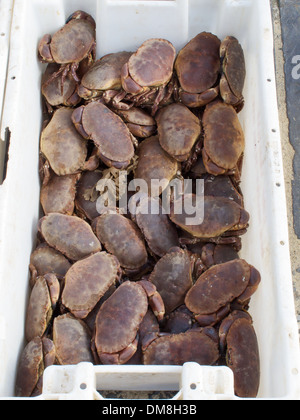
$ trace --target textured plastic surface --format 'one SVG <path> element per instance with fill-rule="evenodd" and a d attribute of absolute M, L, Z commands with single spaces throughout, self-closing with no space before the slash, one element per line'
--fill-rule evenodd
<path fill-rule="evenodd" d="M 24 319 L 28 295 L 28 263 L 34 244 L 39 216 L 39 191 L 38 162 L 41 115 L 40 84 L 42 67 L 37 60 L 36 50 L 38 41 L 44 33 L 53 33 L 64 24 L 67 17 L 77 9 L 83 9 L 92 14 L 97 21 L 98 56 L 121 50 L 134 50 L 148 37 L 164 37 L 170 40 L 178 50 L 190 39 L 201 31 L 210 31 L 222 38 L 228 35 L 235 35 L 244 47 L 248 70 L 245 91 L 246 105 L 240 116 L 246 137 L 246 154 L 242 184 L 247 209 L 251 214 L 251 227 L 244 238 L 242 256 L 261 271 L 262 283 L 250 307 L 259 341 L 262 370 L 259 398 L 299 398 L 299 377 L 300 373 L 298 336 L 293 297 L 284 184 L 274 68 L 272 23 L 269 0 L 183 0 L 171 1 L 96 0 L 15 0 L 1 131 L 1 139 L 7 127 L 11 134 L 7 177 L 0 191 L 0 397 L 13 397 L 17 362 L 24 345 Z M 53 367 L 46 372 L 44 397 L 55 396 L 65 398 L 64 385 L 70 393 L 77 383 L 93 384 L 93 392 L 89 394 L 90 384 L 81 396 L 98 398 L 97 383 L 104 374 L 111 379 L 110 388 L 117 390 L 121 383 L 130 390 L 137 372 L 143 378 L 136 386 L 147 383 L 148 377 L 156 378 L 151 388 L 168 389 L 167 367 L 93 367 L 85 364 L 78 367 Z M 193 395 L 199 398 L 233 398 L 231 371 L 226 368 L 199 368 L 196 380 L 199 384 Z M 187 375 L 198 371 L 193 369 L 168 367 L 180 381 L 176 378 L 178 391 L 183 389 L 181 381 L 188 383 Z M 114 372 L 118 372 L 123 381 L 118 380 Z M 185 392 L 181 391 L 180 398 L 188 397 Z M 67 385 L 62 379 L 69 377 Z M 146 375 L 152 370 L 154 375 Z M 62 383 L 56 382 L 60 376 Z"/>

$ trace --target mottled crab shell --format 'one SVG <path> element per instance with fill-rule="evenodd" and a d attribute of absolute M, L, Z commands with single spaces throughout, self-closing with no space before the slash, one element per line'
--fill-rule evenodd
<path fill-rule="evenodd" d="M 93 358 L 91 350 L 91 335 L 89 329 L 83 321 L 75 318 L 69 313 L 55 318 L 53 325 L 53 340 L 56 350 L 56 356 L 60 365 L 76 365 L 82 362 L 88 362 L 93 363 Z"/>
<path fill-rule="evenodd" d="M 32 340 L 36 337 L 42 337 L 44 334 L 53 314 L 53 305 L 56 304 L 59 297 L 60 287 L 58 280 L 54 274 L 46 274 L 45 277 L 39 277 L 36 282 L 32 290 L 29 301 L 27 311 L 25 327 L 25 335 L 28 342 Z"/>
<path fill-rule="evenodd" d="M 179 246 L 179 240 L 176 228 L 171 222 L 166 214 L 163 213 L 160 200 L 156 198 L 145 197 L 139 202 L 138 212 L 135 217 L 138 226 L 142 232 L 152 253 L 158 256 L 163 257 L 171 248 Z M 151 211 L 152 204 L 157 207 L 159 212 Z"/>
<path fill-rule="evenodd" d="M 160 145 L 158 136 L 154 136 L 145 140 L 141 143 L 137 153 L 139 157 L 138 165 L 135 171 L 135 179 L 142 179 L 147 182 L 148 191 L 146 193 L 159 196 L 168 186 L 170 182 L 177 174 L 180 169 L 180 164 L 172 157 L 165 152 Z M 155 189 L 151 187 L 154 180 L 159 182 L 159 187 L 155 194 Z"/>
<path fill-rule="evenodd" d="M 250 215 L 239 205 L 230 199 L 222 197 L 218 197 L 204 196 L 204 213 L 199 212 L 199 216 L 203 215 L 204 219 L 202 221 L 200 216 L 198 221 L 197 221 L 196 212 L 192 214 L 186 211 L 186 205 L 187 201 L 191 202 L 193 206 L 196 206 L 196 196 L 188 194 L 183 199 L 180 197 L 179 202 L 183 201 L 183 211 L 181 213 L 175 211 L 177 202 L 171 203 L 170 219 L 177 225 L 185 231 L 197 238 L 209 239 L 210 238 L 217 238 L 225 233 L 236 229 L 237 227 L 244 228 L 248 226 Z M 202 206 L 202 199 L 198 204 Z M 196 220 L 192 221 L 195 217 Z"/>
<path fill-rule="evenodd" d="M 187 308 L 197 316 L 197 321 L 200 322 L 198 315 L 206 324 L 206 317 L 210 318 L 211 315 L 216 314 L 229 305 L 233 301 L 238 298 L 241 303 L 247 300 L 256 290 L 260 281 L 260 276 L 257 270 L 245 261 L 241 259 L 214 266 L 202 274 L 194 285 L 189 291 L 186 296 L 185 301 Z M 250 285 L 249 293 L 245 291 Z M 217 317 L 214 321 L 218 321 Z"/>
<path fill-rule="evenodd" d="M 41 204 L 46 215 L 50 213 L 60 213 L 69 215 L 73 214 L 75 205 L 76 185 L 78 179 L 78 175 L 74 175 L 58 176 L 54 174 L 46 185 L 43 185 L 41 189 L 41 197 L 40 195 Z"/>
<path fill-rule="evenodd" d="M 52 213 L 40 220 L 40 230 L 42 235 L 49 246 L 59 251 L 72 261 L 76 261 L 84 258 L 94 253 L 101 251 L 101 245 L 97 237 L 96 237 L 88 223 L 75 216 L 69 216 L 56 213 Z"/>
<path fill-rule="evenodd" d="M 201 134 L 201 129 L 200 120 L 183 104 L 175 103 L 162 108 L 157 117 L 159 140 L 161 147 L 170 155 L 177 160 L 182 162 L 188 159 L 191 153 L 193 147 Z"/>
<path fill-rule="evenodd" d="M 255 330 L 252 324 L 252 318 L 247 312 L 235 311 L 222 322 L 219 332 L 221 347 L 226 349 L 226 362 L 233 372 L 234 376 L 235 394 L 242 398 L 256 398 L 259 390 L 260 380 L 260 356 L 258 342 Z"/>
<path fill-rule="evenodd" d="M 205 153 L 203 156 L 204 164 L 208 172 L 216 175 L 220 175 L 220 170 L 224 173 L 229 170 L 234 169 L 237 165 L 239 160 L 245 149 L 245 140 L 244 133 L 236 112 L 232 106 L 219 101 L 215 101 L 206 107 L 203 117 L 204 141 L 204 149 Z M 210 167 L 209 162 L 210 161 L 217 166 L 217 172 Z"/>
<path fill-rule="evenodd" d="M 117 258 L 105 252 L 99 252 L 87 258 L 77 262 L 70 268 L 65 277 L 65 286 L 62 295 L 62 304 L 72 312 L 75 317 L 83 319 L 90 313 L 109 288 L 113 285 L 117 278 L 120 266 Z"/>
<path fill-rule="evenodd" d="M 126 125 L 119 116 L 114 113 L 106 106 L 98 102 L 92 102 L 84 107 L 82 115 L 82 125 L 89 138 L 92 139 L 99 150 L 101 158 L 107 166 L 113 166 L 119 169 L 124 169 L 129 165 L 134 155 L 134 148 L 131 135 Z"/>
<path fill-rule="evenodd" d="M 16 382 L 16 395 L 20 397 L 30 397 L 40 377 L 43 372 L 43 348 L 42 341 L 38 336 L 35 339 L 28 343 L 22 353 L 20 361 L 19 366 Z"/>
<path fill-rule="evenodd" d="M 95 344 L 98 354 L 105 353 L 117 353 L 124 349 L 132 343 L 136 336 L 140 325 L 148 309 L 148 298 L 142 286 L 137 283 L 127 281 L 121 285 L 107 301 L 103 304 L 98 313 L 96 321 L 96 325 Z"/>
<path fill-rule="evenodd" d="M 141 233 L 135 224 L 135 223 L 120 214 L 103 214 L 95 220 L 93 226 L 97 236 L 107 250 L 118 258 L 121 266 L 128 269 L 138 269 L 147 263 L 148 256 L 144 241 Z"/>
<path fill-rule="evenodd" d="M 143 43 L 137 51 L 130 58 L 128 62 L 129 72 L 132 79 L 139 85 L 143 87 L 157 87 L 166 84 L 172 78 L 174 61 L 176 56 L 176 51 L 173 45 L 168 41 L 164 39 L 149 39 Z"/>
<path fill-rule="evenodd" d="M 223 75 L 221 79 L 220 86 L 221 95 L 226 103 L 233 103 L 242 100 L 243 96 L 243 91 L 245 80 L 246 74 L 246 70 L 245 59 L 243 49 L 239 42 L 236 38 L 229 36 L 222 43 L 220 49 L 220 55 L 223 60 Z"/>
<path fill-rule="evenodd" d="M 168 253 L 158 261 L 154 269 L 149 278 L 149 281 L 155 285 L 164 302 L 165 306 L 166 314 L 168 314 L 184 303 L 184 299 L 189 289 L 193 286 L 192 277 L 192 267 L 190 258 L 187 252 L 179 248 L 176 248 Z"/>
<path fill-rule="evenodd" d="M 214 86 L 218 80 L 220 69 L 220 61 L 219 52 L 221 41 L 216 36 L 209 33 L 204 32 L 199 34 L 188 43 L 178 54 L 175 64 L 175 68 L 182 89 L 187 92 L 192 93 L 201 93 Z"/>
<path fill-rule="evenodd" d="M 46 70 L 42 77 L 42 94 L 51 106 L 56 107 L 60 105 L 69 106 L 74 106 L 78 104 L 81 99 L 76 93 L 77 85 L 76 81 L 69 72 L 63 84 L 62 82 L 62 78 L 58 77 L 54 78 L 50 83 L 48 82 L 52 75 L 59 71 L 60 65 L 55 63 L 52 63 L 48 65 Z"/>
<path fill-rule="evenodd" d="M 30 260 L 30 265 L 31 269 L 36 271 L 36 276 L 42 276 L 48 273 L 52 273 L 57 275 L 59 277 L 64 277 L 67 272 L 71 266 L 70 262 L 59 252 L 54 249 L 43 243 L 32 253 Z"/>
<path fill-rule="evenodd" d="M 144 365 L 182 365 L 188 362 L 195 362 L 206 366 L 215 365 L 220 356 L 219 351 L 218 341 L 215 330 L 211 329 L 205 329 L 201 330 L 191 330 L 184 333 L 165 336 L 156 339 L 146 348 L 144 355 Z"/>
<path fill-rule="evenodd" d="M 72 19 L 58 31 L 53 35 L 50 46 L 52 56 L 55 62 L 60 64 L 77 63 L 81 62 L 88 54 L 91 50 L 95 42 L 95 26 L 90 21 L 83 19 Z"/>
<path fill-rule="evenodd" d="M 73 124 L 71 118 L 73 110 L 68 108 L 59 108 L 54 114 L 50 122 L 43 131 L 41 137 L 41 151 L 48 161 L 52 169 L 58 176 L 74 174 L 84 165 L 87 155 L 87 141 L 78 133 Z"/>
<path fill-rule="evenodd" d="M 85 98 L 97 96 L 101 92 L 109 89 L 120 90 L 122 86 L 121 79 L 121 71 L 123 66 L 129 59 L 132 54 L 131 52 L 118 52 L 120 53 L 109 54 L 96 61 L 93 65 L 84 75 L 81 81 L 81 86 L 78 87 L 79 95 Z M 92 92 L 88 96 L 85 89 Z"/>

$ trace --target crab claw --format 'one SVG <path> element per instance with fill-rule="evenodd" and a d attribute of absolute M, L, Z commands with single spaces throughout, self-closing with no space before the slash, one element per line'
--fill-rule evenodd
<path fill-rule="evenodd" d="M 110 353 L 104 353 L 100 354 L 100 362 L 106 365 L 122 365 L 126 363 L 133 357 L 137 350 L 139 338 L 139 337 L 138 333 L 137 335 L 133 342 L 128 345 L 125 349 L 118 353 L 108 354 Z"/>
<path fill-rule="evenodd" d="M 165 313 L 165 306 L 161 296 L 157 291 L 155 285 L 150 282 L 146 280 L 142 280 L 138 282 L 138 283 L 142 286 L 146 293 L 148 297 L 150 306 L 154 314 L 157 318 L 159 322 L 163 320 Z"/>
<path fill-rule="evenodd" d="M 39 43 L 38 50 L 38 52 L 39 60 L 44 63 L 53 63 L 55 62 L 52 56 L 50 45 L 52 39 L 51 35 L 47 34 L 46 35 L 45 34 Z"/>

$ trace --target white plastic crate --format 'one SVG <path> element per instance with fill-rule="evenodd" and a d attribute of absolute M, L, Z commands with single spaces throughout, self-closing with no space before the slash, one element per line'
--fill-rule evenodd
<path fill-rule="evenodd" d="M 241 256 L 260 270 L 263 282 L 252 300 L 250 311 L 253 318 L 259 341 L 262 371 L 259 398 L 300 399 L 300 366 L 298 334 L 294 306 L 289 249 L 286 206 L 274 68 L 272 23 L 269 0 L 170 0 L 166 1 L 130 0 L 15 0 L 11 30 L 7 76 L 1 125 L 1 140 L 10 131 L 9 159 L 6 178 L 0 190 L 0 398 L 13 397 L 17 363 L 24 344 L 24 321 L 28 296 L 28 266 L 31 253 L 34 247 L 39 216 L 39 191 L 38 164 L 41 111 L 40 85 L 42 66 L 37 59 L 37 43 L 44 33 L 53 33 L 60 28 L 71 13 L 80 8 L 93 15 L 97 23 L 97 57 L 121 50 L 134 50 L 147 38 L 160 37 L 169 39 L 178 50 L 199 32 L 210 30 L 222 39 L 228 35 L 236 36 L 243 45 L 247 63 L 247 79 L 244 93 L 246 104 L 240 116 L 246 137 L 246 154 L 242 183 L 246 208 L 251 213 L 251 227 L 244 238 Z M 179 390 L 175 398 L 186 399 L 234 399 L 232 371 L 224 367 L 197 367 L 190 363 L 182 367 L 158 367 L 130 366 L 112 367 L 81 364 L 76 367 L 55 366 L 46 370 L 43 399 L 89 398 L 102 398 L 96 389 L 127 390 Z"/>

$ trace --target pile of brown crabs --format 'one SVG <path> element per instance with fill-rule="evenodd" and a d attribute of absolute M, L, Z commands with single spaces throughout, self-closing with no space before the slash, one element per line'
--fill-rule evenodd
<path fill-rule="evenodd" d="M 245 144 L 244 134 L 238 116 L 244 105 L 243 90 L 246 72 L 244 54 L 238 40 L 230 36 L 222 41 L 210 33 L 200 33 L 178 52 L 168 40 L 158 38 L 146 40 L 136 51 L 113 53 L 96 60 L 96 23 L 86 12 L 76 11 L 54 36 L 46 35 L 39 41 L 38 52 L 40 62 L 49 64 L 42 78 L 44 121 L 40 144 L 41 204 L 44 213 L 38 224 L 37 246 L 30 259 L 31 288 L 26 318 L 25 333 L 27 344 L 20 358 L 16 388 L 17 396 L 36 396 L 42 393 L 43 370 L 54 364 L 73 365 L 84 361 L 99 364 L 182 365 L 187 362 L 196 362 L 205 366 L 226 365 L 233 370 L 236 395 L 240 397 L 257 397 L 260 379 L 260 362 L 258 344 L 252 319 L 248 312 L 250 299 L 257 289 L 261 280 L 258 270 L 238 256 L 242 246 L 241 237 L 248 230 L 250 217 L 244 206 L 244 199 L 240 186 Z M 98 211 L 97 202 L 102 193 L 97 186 L 102 179 L 118 180 L 121 171 L 126 171 L 129 180 L 142 178 L 150 187 L 152 179 L 163 180 L 158 195 L 139 196 L 138 205 L 140 210 L 149 208 L 155 201 L 160 210 L 154 214 L 142 211 L 132 214 L 119 211 Z M 160 202 L 162 193 L 175 177 L 204 181 L 204 222 L 192 225 L 186 223 L 186 213 L 176 213 L 172 203 L 169 214 L 163 213 Z M 189 198 L 195 201 L 195 193 L 191 192 Z"/>

